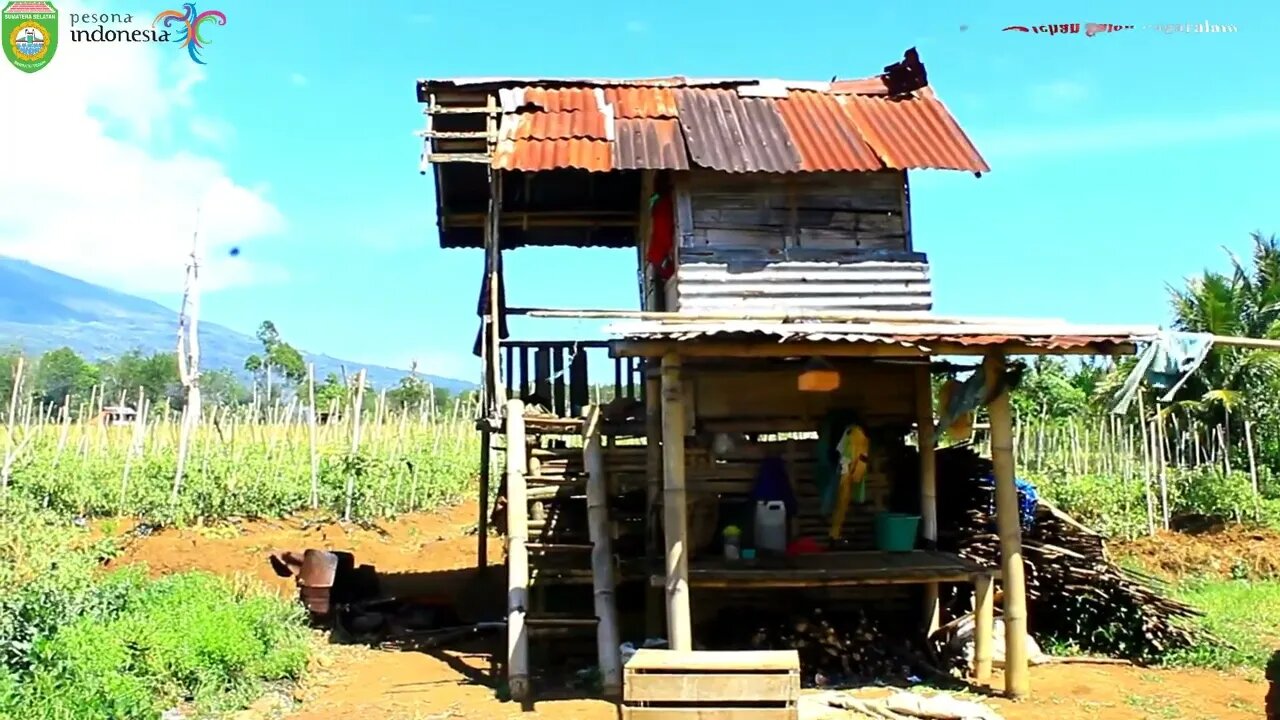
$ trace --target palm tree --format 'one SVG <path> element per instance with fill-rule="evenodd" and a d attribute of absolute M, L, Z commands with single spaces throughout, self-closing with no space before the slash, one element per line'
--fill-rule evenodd
<path fill-rule="evenodd" d="M 1251 262 L 1247 265 L 1230 252 L 1233 269 L 1230 273 L 1204 272 L 1200 277 L 1189 279 L 1184 289 L 1170 287 L 1175 329 L 1180 331 L 1273 339 L 1280 339 L 1280 242 L 1275 235 L 1267 237 L 1256 231 L 1252 235 L 1253 245 Z M 1280 387 L 1280 355 L 1272 351 L 1215 346 L 1199 370 L 1182 388 L 1176 405 L 1211 426 L 1221 424 L 1229 430 L 1233 419 L 1239 421 L 1242 416 L 1262 419 L 1270 425 L 1280 427 L 1280 420 L 1273 411 L 1276 392 Z"/>

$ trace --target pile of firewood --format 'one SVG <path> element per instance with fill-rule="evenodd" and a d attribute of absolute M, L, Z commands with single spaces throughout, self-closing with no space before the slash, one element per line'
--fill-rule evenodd
<path fill-rule="evenodd" d="M 1072 642 L 1084 651 L 1143 661 L 1192 643 L 1194 632 L 1185 620 L 1201 614 L 1190 606 L 1161 595 L 1157 580 L 1115 565 L 1107 555 L 1104 539 L 1040 498 L 1021 535 L 1026 572 L 1029 629 L 1034 636 Z M 999 541 L 993 515 L 993 488 L 981 479 L 991 477 L 992 463 L 964 446 L 938 451 L 937 458 L 940 548 L 995 566 L 1000 562 Z"/>
<path fill-rule="evenodd" d="M 706 627 L 700 638 L 708 649 L 731 650 L 797 650 L 805 684 L 819 686 L 857 684 L 880 680 L 930 676 L 938 673 L 926 659 L 926 651 L 919 635 L 900 629 L 901 619 L 892 615 L 874 616 L 861 609 L 837 612 L 815 608 L 779 613 L 756 607 L 734 607 L 721 612 L 715 621 Z"/>

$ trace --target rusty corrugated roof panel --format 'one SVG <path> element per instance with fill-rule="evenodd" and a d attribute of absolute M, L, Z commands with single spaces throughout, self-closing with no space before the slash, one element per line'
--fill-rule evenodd
<path fill-rule="evenodd" d="M 792 172 L 802 170 L 801 158 L 776 107 L 770 100 L 762 98 L 741 98 L 735 91 L 720 89 L 686 89 L 675 90 L 680 121 L 692 161 L 703 167 L 728 172 Z"/>
<path fill-rule="evenodd" d="M 883 160 L 886 166 L 896 169 L 944 169 L 989 172 L 989 167 L 944 105 L 935 97 L 930 89 L 925 88 L 908 97 L 864 96 L 854 95 L 840 96 L 840 101 L 861 135 Z"/>
<path fill-rule="evenodd" d="M 605 172 L 613 169 L 613 143 L 603 139 L 567 138 L 552 140 L 501 140 L 496 147 L 492 162 L 494 168 L 504 170 L 538 171 L 569 168 Z"/>
<path fill-rule="evenodd" d="M 520 89 L 515 95 L 517 106 L 533 106 L 544 112 L 600 111 L 599 89 L 589 87 L 557 88 L 525 87 Z"/>
<path fill-rule="evenodd" d="M 604 88 L 603 92 L 606 103 L 612 104 L 616 118 L 677 118 L 678 110 L 674 93 L 669 87 L 633 87 L 617 86 Z"/>
<path fill-rule="evenodd" d="M 615 169 L 662 169 L 689 170 L 688 153 L 683 134 L 677 120 L 672 119 L 619 118 L 616 122 L 613 162 Z"/>
<path fill-rule="evenodd" d="M 555 139 L 586 138 L 604 140 L 609 139 L 611 132 L 608 127 L 609 118 L 594 108 L 585 111 L 532 112 L 513 115 L 519 119 L 511 137 L 518 140 L 523 139 L 551 140 Z"/>
<path fill-rule="evenodd" d="M 838 100 L 832 95 L 815 92 L 792 92 L 786 98 L 773 101 L 778 109 L 790 136 L 800 154 L 803 171 L 866 171 L 883 169 L 884 164 L 868 144 L 862 139 L 848 114 L 844 112 Z"/>

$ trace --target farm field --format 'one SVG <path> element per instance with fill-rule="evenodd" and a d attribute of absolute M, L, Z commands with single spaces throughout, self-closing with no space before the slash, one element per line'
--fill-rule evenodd
<path fill-rule="evenodd" d="M 485 682 L 487 646 L 425 652 L 330 644 L 304 627 L 292 581 L 279 579 L 266 562 L 269 553 L 313 547 L 351 550 L 359 562 L 374 565 L 392 587 L 450 597 L 473 612 L 500 612 L 503 594 L 474 573 L 478 444 L 470 398 L 392 405 L 384 394 L 362 399 L 363 413 L 331 405 L 330 421 L 312 424 L 298 402 L 209 408 L 190 434 L 182 476 L 175 473 L 181 438 L 179 413 L 144 402 L 137 419 L 117 425 L 95 422 L 99 408 L 13 401 L 4 423 L 0 582 L 14 590 L 0 599 L 0 716 L 49 720 L 154 718 L 160 711 L 178 709 L 184 718 L 429 718 L 518 716 Z M 1167 581 L 1170 593 L 1206 611 L 1205 626 L 1226 644 L 1203 644 L 1173 653 L 1158 667 L 1070 664 L 1034 668 L 1032 701 L 989 700 L 1007 717 L 1200 718 L 1259 718 L 1266 689 L 1262 670 L 1280 644 L 1280 491 L 1270 472 L 1271 434 L 1235 432 L 1230 453 L 1222 450 L 1226 430 L 1191 412 L 1171 416 L 1168 435 L 1157 435 L 1157 423 L 1110 416 L 1086 405 L 1062 416 L 1035 412 L 1069 375 L 1061 366 L 1039 365 L 1014 398 L 1024 409 L 1016 433 L 1020 470 L 1044 498 L 1112 538 L 1112 554 Z M 579 700 L 539 703 L 535 717 L 613 718 L 608 703 Z M 138 670 L 121 686 L 113 669 L 131 664 Z M 490 563 L 501 563 L 501 540 L 489 538 Z M 1072 647 L 1045 642 L 1048 651 L 1070 656 Z M 1266 460 L 1253 463 L 1249 444 Z"/>

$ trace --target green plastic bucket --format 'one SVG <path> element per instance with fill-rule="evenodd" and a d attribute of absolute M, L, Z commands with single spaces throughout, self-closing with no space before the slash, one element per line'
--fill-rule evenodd
<path fill-rule="evenodd" d="M 920 520 L 920 516 L 901 513 L 881 512 L 875 516 L 874 523 L 875 543 L 878 550 L 892 552 L 911 552 L 915 547 Z"/>

